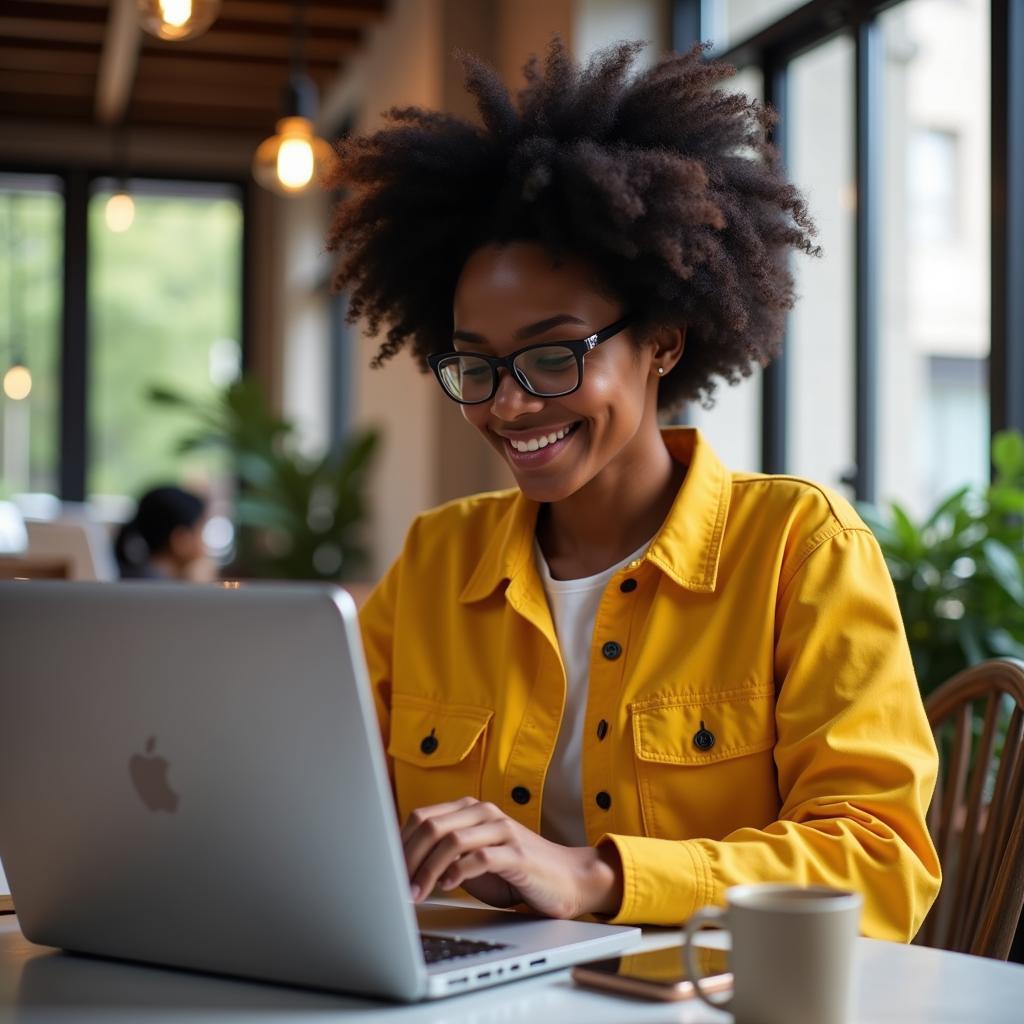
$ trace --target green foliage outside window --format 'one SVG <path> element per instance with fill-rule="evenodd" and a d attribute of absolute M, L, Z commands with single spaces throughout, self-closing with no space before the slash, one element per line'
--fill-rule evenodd
<path fill-rule="evenodd" d="M 294 425 L 274 414 L 257 382 L 243 378 L 211 399 L 194 399 L 168 388 L 150 388 L 149 398 L 163 408 L 186 412 L 194 427 L 176 446 L 179 456 L 206 450 L 224 451 L 240 486 L 235 505 L 236 557 L 228 573 L 242 577 L 317 580 L 358 579 L 369 560 L 363 530 L 367 514 L 365 495 L 366 477 L 378 444 L 378 434 L 372 430 L 353 434 L 344 445 L 317 459 L 305 458 L 294 449 Z"/>
<path fill-rule="evenodd" d="M 0 393 L 0 501 L 22 491 L 55 491 L 57 482 L 57 441 L 63 254 L 63 198 L 41 181 L 36 189 L 23 189 L 16 179 L 0 176 L 0 378 L 16 358 L 23 358 L 32 375 L 32 393 L 14 409 L 8 407 L 12 401 Z M 12 479 L 4 473 L 2 467 L 27 462 L 27 475 Z M 16 414 L 28 417 L 23 431 L 11 431 Z M 27 453 L 18 452 L 13 460 L 9 448 L 14 445 L 27 446 Z"/>
<path fill-rule="evenodd" d="M 90 269 L 89 282 L 90 379 L 89 398 L 89 494 L 138 496 L 147 486 L 172 481 L 207 493 L 228 471 L 223 454 L 207 451 L 175 455 L 174 441 L 188 425 L 188 419 L 171 406 L 156 416 L 146 398 L 148 386 L 155 380 L 198 397 L 213 399 L 222 383 L 215 380 L 216 345 L 238 348 L 241 314 L 242 209 L 235 195 L 137 194 L 135 219 L 129 230 L 115 234 L 105 224 L 104 211 L 109 192 L 96 192 L 89 208 Z"/>
<path fill-rule="evenodd" d="M 925 520 L 916 523 L 899 504 L 892 503 L 885 512 L 871 505 L 858 509 L 878 539 L 894 582 L 921 690 L 926 695 L 946 679 L 968 666 L 993 657 L 1024 658 L 1024 435 L 1014 430 L 997 433 L 992 444 L 993 482 L 983 489 L 966 485 L 945 498 Z"/>

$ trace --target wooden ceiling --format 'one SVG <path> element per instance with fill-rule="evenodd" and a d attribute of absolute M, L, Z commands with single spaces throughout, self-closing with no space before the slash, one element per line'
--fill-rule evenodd
<path fill-rule="evenodd" d="M 0 0 L 0 117 L 58 124 L 64 123 L 193 128 L 207 130 L 269 133 L 283 112 L 283 97 L 290 70 L 294 8 L 293 0 L 223 0 L 217 20 L 205 34 L 191 41 L 164 42 L 138 30 L 134 0 Z M 306 0 L 306 69 L 321 90 L 334 80 L 361 43 L 369 28 L 386 14 L 387 0 Z"/>

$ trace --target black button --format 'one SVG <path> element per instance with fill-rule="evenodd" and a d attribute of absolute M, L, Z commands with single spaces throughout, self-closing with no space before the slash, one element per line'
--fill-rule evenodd
<path fill-rule="evenodd" d="M 622 648 L 620 644 L 613 641 L 609 641 L 604 644 L 602 648 L 602 653 L 605 658 L 609 660 L 615 660 L 622 654 Z"/>
<path fill-rule="evenodd" d="M 520 786 L 515 786 L 511 792 L 512 799 L 518 804 L 523 805 L 529 802 L 531 793 L 526 787 Z"/>
<path fill-rule="evenodd" d="M 434 734 L 435 730 L 433 728 L 430 734 L 422 739 L 420 746 L 421 752 L 425 755 L 430 755 L 438 749 L 439 742 Z"/>
<path fill-rule="evenodd" d="M 693 743 L 696 748 L 701 751 L 708 751 L 715 745 L 715 737 L 713 733 L 705 728 L 704 722 L 701 721 L 699 730 L 694 734 Z"/>
<path fill-rule="evenodd" d="M 629 593 L 637 589 L 638 584 L 636 580 L 632 578 L 628 578 L 620 584 L 620 591 L 624 593 Z"/>
<path fill-rule="evenodd" d="M 604 791 L 596 793 L 596 802 L 599 808 L 606 811 L 611 807 L 611 799 L 610 794 Z"/>
<path fill-rule="evenodd" d="M 608 728 L 608 724 L 606 720 L 603 719 L 599 721 L 597 728 L 597 736 L 599 740 L 603 740 L 607 734 Z"/>

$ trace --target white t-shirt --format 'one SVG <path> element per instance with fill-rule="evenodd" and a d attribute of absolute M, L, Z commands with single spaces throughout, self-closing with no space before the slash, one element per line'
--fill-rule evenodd
<path fill-rule="evenodd" d="M 597 612 L 606 587 L 614 574 L 630 562 L 642 556 L 649 546 L 649 541 L 620 562 L 593 576 L 574 580 L 554 580 L 539 545 L 535 540 L 535 559 L 548 601 L 566 674 L 566 700 L 558 737 L 546 777 L 542 802 L 541 833 L 545 838 L 566 846 L 587 846 L 583 815 L 581 767 L 582 733 L 587 699 L 590 655 Z"/>

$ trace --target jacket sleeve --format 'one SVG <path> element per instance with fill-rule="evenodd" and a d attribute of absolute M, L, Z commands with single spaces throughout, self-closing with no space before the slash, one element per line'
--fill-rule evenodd
<path fill-rule="evenodd" d="M 797 567 L 779 593 L 776 607 L 774 669 L 777 690 L 775 763 L 782 806 L 777 820 L 762 828 L 741 828 L 719 840 L 696 838 L 682 841 L 615 835 L 601 837 L 617 847 L 624 871 L 624 897 L 614 923 L 678 924 L 704 904 L 722 904 L 728 886 L 756 882 L 820 884 L 859 891 L 864 898 L 861 933 L 872 937 L 909 942 L 938 893 L 941 869 L 924 820 L 937 774 L 937 754 L 920 696 L 891 580 L 875 538 L 865 528 L 845 528 L 824 540 Z"/>

